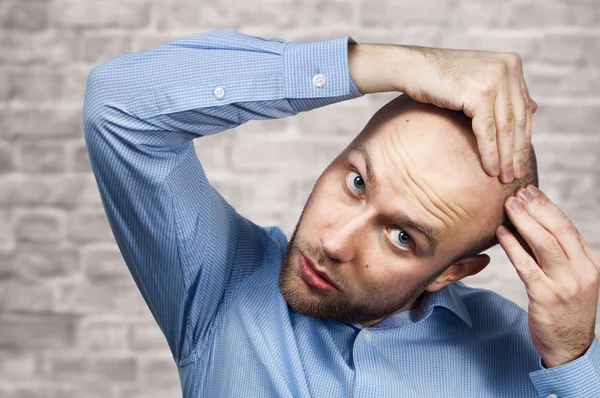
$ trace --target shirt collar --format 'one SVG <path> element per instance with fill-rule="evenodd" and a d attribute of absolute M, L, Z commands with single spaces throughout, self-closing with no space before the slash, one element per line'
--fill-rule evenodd
<path fill-rule="evenodd" d="M 467 308 L 458 290 L 461 286 L 465 286 L 462 282 L 458 281 L 432 293 L 426 291 L 423 296 L 421 304 L 417 311 L 416 321 L 418 322 L 425 319 L 430 316 L 436 306 L 443 307 L 449 310 L 459 318 L 472 330 L 472 321 Z"/>
<path fill-rule="evenodd" d="M 458 289 L 465 286 L 460 280 L 435 292 L 424 291 L 420 305 L 417 309 L 411 310 L 410 319 L 412 320 L 408 323 L 417 323 L 425 320 L 431 315 L 435 307 L 442 307 L 448 309 L 467 325 L 472 330 L 472 320 L 467 308 L 462 299 Z M 406 319 L 393 319 L 396 318 L 404 318 L 404 313 L 397 313 L 381 321 L 372 327 L 392 327 L 406 324 Z M 351 325 L 359 329 L 364 329 L 360 323 L 352 323 Z"/>

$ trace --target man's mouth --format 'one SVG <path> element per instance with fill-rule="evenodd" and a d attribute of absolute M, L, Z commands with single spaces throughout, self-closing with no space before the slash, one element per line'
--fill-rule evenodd
<path fill-rule="evenodd" d="M 315 268 L 314 264 L 309 258 L 305 256 L 300 252 L 299 261 L 300 270 L 303 278 L 305 282 L 315 289 L 321 292 L 331 294 L 337 292 L 338 290 L 328 277 L 326 273 Z"/>

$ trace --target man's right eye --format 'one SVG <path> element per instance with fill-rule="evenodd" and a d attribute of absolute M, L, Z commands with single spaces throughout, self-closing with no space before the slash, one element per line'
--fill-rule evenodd
<path fill-rule="evenodd" d="M 365 192 L 356 192 L 356 190 L 363 191 L 364 191 L 365 187 L 365 183 L 360 174 L 355 171 L 351 171 L 347 174 L 346 179 L 346 183 L 349 188 L 354 192 L 355 192 L 360 195 L 361 195 Z"/>

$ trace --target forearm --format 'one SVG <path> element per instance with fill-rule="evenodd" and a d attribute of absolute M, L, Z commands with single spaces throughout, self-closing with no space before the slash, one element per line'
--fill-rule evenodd
<path fill-rule="evenodd" d="M 417 62 L 422 57 L 421 52 L 414 47 L 408 46 L 389 44 L 382 44 L 360 43 L 358 44 L 348 44 L 348 59 L 350 72 L 353 79 L 361 93 L 365 94 L 381 92 L 389 92 L 394 91 L 405 92 L 407 82 L 409 78 L 410 71 L 414 69 Z"/>

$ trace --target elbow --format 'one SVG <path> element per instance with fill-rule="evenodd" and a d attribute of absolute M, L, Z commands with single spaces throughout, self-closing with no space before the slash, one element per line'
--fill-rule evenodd
<path fill-rule="evenodd" d="M 90 135 L 105 131 L 110 124 L 115 124 L 118 120 L 114 115 L 120 112 L 121 104 L 123 100 L 119 84 L 115 79 L 116 75 L 114 69 L 109 62 L 97 66 L 94 67 L 88 75 L 82 113 L 84 138 L 88 139 Z"/>

